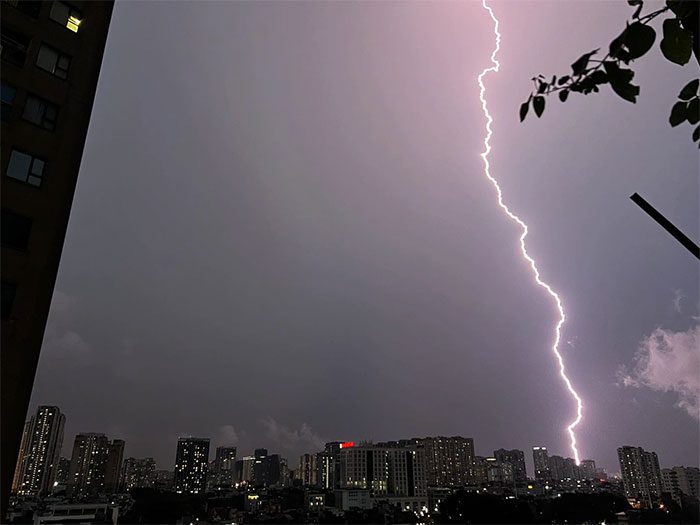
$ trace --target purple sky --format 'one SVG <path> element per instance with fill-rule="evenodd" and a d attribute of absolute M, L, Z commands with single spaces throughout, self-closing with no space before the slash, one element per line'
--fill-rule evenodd
<path fill-rule="evenodd" d="M 440 434 L 472 436 L 481 456 L 501 447 L 525 449 L 531 471 L 531 446 L 544 444 L 554 453 L 569 455 L 565 426 L 575 413 L 549 350 L 556 311 L 519 256 L 516 227 L 501 213 L 480 161 L 484 128 L 476 81 L 494 46 L 491 20 L 478 2 L 149 2 L 116 4 L 32 404 L 58 404 L 67 416 L 65 454 L 76 432 L 96 431 L 127 440 L 127 455 L 155 457 L 160 468 L 172 468 L 178 435 L 211 436 L 214 445 L 237 443 L 242 454 L 262 445 L 291 459 L 332 439 L 381 440 Z M 517 112 L 535 74 L 563 74 L 581 53 L 610 42 L 631 12 L 624 2 L 492 2 L 502 31 L 501 72 L 487 78 L 489 108 L 495 118 L 491 172 L 501 181 L 507 203 L 530 225 L 529 248 L 547 280 L 560 292 L 568 315 L 562 352 L 587 409 L 578 431 L 581 455 L 617 472 L 616 447 L 632 443 L 658 452 L 662 466 L 698 463 L 698 262 L 627 199 L 638 191 L 694 239 L 700 238 L 697 154 L 687 125 L 671 129 L 666 120 L 680 88 L 697 73 L 697 66 L 675 67 L 654 51 L 635 65 L 642 94 L 636 107 L 608 92 L 549 104 L 542 119 L 517 123 Z"/>

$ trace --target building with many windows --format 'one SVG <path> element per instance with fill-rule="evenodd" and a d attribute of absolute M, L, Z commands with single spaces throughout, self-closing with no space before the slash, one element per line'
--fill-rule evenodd
<path fill-rule="evenodd" d="M 120 484 L 120 479 L 122 472 L 122 465 L 125 443 L 123 440 L 115 439 L 108 444 L 108 452 L 105 465 L 105 493 L 114 493 L 118 491 Z"/>
<path fill-rule="evenodd" d="M 656 452 L 647 452 L 642 447 L 623 446 L 618 449 L 618 456 L 623 482 L 625 494 L 628 499 L 635 500 L 651 507 L 654 501 L 658 499 L 662 492 L 662 484 L 658 458 Z"/>
<path fill-rule="evenodd" d="M 176 493 L 197 494 L 205 493 L 208 469 L 209 453 L 209 448 L 210 440 L 207 438 L 186 437 L 188 438 L 179 438 L 177 446 L 176 458 L 174 476 L 174 488 Z"/>
<path fill-rule="evenodd" d="M 141 459 L 129 457 L 124 462 L 121 479 L 122 490 L 127 492 L 135 488 L 149 488 L 154 486 L 155 478 L 155 460 L 152 458 L 143 458 Z"/>
<path fill-rule="evenodd" d="M 459 436 L 447 437 L 443 436 L 420 438 L 415 441 L 424 449 L 427 484 L 432 487 L 461 487 L 474 483 L 474 474 L 473 470 L 475 460 L 473 439 Z"/>
<path fill-rule="evenodd" d="M 302 486 L 317 486 L 317 476 L 318 472 L 317 461 L 317 454 L 303 454 L 299 459 L 298 477 L 301 482 Z"/>
<path fill-rule="evenodd" d="M 662 491 L 666 493 L 670 493 L 675 501 L 683 506 L 684 497 L 697 501 L 700 496 L 700 469 L 693 467 L 675 466 L 675 467 L 661 469 Z"/>
<path fill-rule="evenodd" d="M 533 447 L 533 458 L 535 474 L 535 479 L 539 481 L 547 481 L 551 479 L 550 464 L 547 448 L 542 446 Z"/>
<path fill-rule="evenodd" d="M 13 488 L 17 494 L 28 496 L 39 496 L 47 494 L 51 489 L 56 478 L 61 449 L 63 442 L 63 434 L 65 422 L 65 417 L 56 406 L 39 406 L 35 415 L 25 425 L 20 453 L 15 469 Z"/>
<path fill-rule="evenodd" d="M 109 440 L 104 434 L 96 433 L 80 433 L 75 438 L 68 478 L 68 490 L 70 494 L 82 496 L 87 495 L 93 495 L 104 492 L 106 463 L 109 452 Z"/>
<path fill-rule="evenodd" d="M 527 481 L 527 476 L 525 462 L 524 451 L 515 449 L 511 450 L 502 449 L 494 450 L 494 458 L 499 462 L 503 464 L 509 464 L 512 468 L 514 481 L 517 483 L 523 483 Z"/>
<path fill-rule="evenodd" d="M 0 140 L 1 250 L 1 316 L 0 399 L 2 419 L 0 442 L 0 462 L 2 494 L 1 512 L 5 509 L 10 485 L 20 446 L 24 421 L 27 411 L 80 165 L 113 7 L 113 1 L 56 0 L 52 1 L 5 0 L 1 4 L 1 83 L 2 107 Z"/>

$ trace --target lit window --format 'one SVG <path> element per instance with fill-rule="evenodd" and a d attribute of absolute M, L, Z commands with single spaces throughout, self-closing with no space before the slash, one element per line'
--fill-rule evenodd
<path fill-rule="evenodd" d="M 67 28 L 73 32 L 77 33 L 82 22 L 82 13 L 68 4 L 60 1 L 54 1 L 51 8 L 50 14 L 50 18 Z"/>
<path fill-rule="evenodd" d="M 66 79 L 68 75 L 68 69 L 70 65 L 70 57 L 45 44 L 42 44 L 38 52 L 36 64 L 39 68 L 49 72 L 62 79 Z"/>
<path fill-rule="evenodd" d="M 22 117 L 26 120 L 45 129 L 52 131 L 55 127 L 58 111 L 58 107 L 43 99 L 32 95 L 28 95 L 25 105 Z"/>
<path fill-rule="evenodd" d="M 17 150 L 12 150 L 6 173 L 7 176 L 27 183 L 34 186 L 40 186 L 44 175 L 45 161 L 41 159 Z"/>

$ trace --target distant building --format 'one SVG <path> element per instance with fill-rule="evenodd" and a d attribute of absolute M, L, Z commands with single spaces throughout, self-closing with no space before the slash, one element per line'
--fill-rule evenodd
<path fill-rule="evenodd" d="M 237 460 L 235 464 L 234 471 L 234 483 L 246 483 L 250 484 L 253 479 L 253 469 L 255 462 L 255 456 L 244 456 L 241 460 Z"/>
<path fill-rule="evenodd" d="M 19 451 L 23 426 L 27 412 L 81 161 L 114 2 L 16 1 L 1 1 L 2 41 L 1 52 L 2 105 L 0 163 L 0 184 L 2 237 L 0 253 L 2 281 L 1 292 L 0 412 L 3 418 L 0 427 L 0 460 L 2 496 L 0 507 L 4 511 Z"/>
<path fill-rule="evenodd" d="M 494 456 L 497 461 L 503 464 L 510 464 L 512 468 L 514 480 L 517 483 L 527 482 L 527 478 L 524 451 L 515 449 L 511 450 L 500 449 L 494 451 Z"/>
<path fill-rule="evenodd" d="M 580 462 L 579 469 L 579 475 L 580 479 L 587 480 L 593 479 L 597 478 L 596 473 L 597 471 L 595 461 L 590 459 L 585 459 Z"/>
<path fill-rule="evenodd" d="M 661 474 L 657 454 L 653 452 L 646 452 L 642 447 L 623 446 L 617 449 L 626 498 L 639 501 L 651 507 L 654 501 L 660 497 L 662 490 Z"/>
<path fill-rule="evenodd" d="M 578 478 L 577 473 L 577 467 L 574 459 L 570 458 L 565 458 L 561 456 L 555 455 L 550 457 L 549 458 L 549 465 L 550 479 L 560 482 L 574 480 Z"/>
<path fill-rule="evenodd" d="M 68 490 L 71 494 L 80 495 L 96 494 L 104 491 L 106 462 L 109 451 L 109 442 L 105 434 L 91 433 L 82 433 L 75 436 L 68 481 Z"/>
<path fill-rule="evenodd" d="M 56 406 L 39 406 L 36 413 L 25 426 L 25 434 L 22 445 L 22 450 L 15 469 L 17 482 L 17 494 L 28 496 L 38 496 L 47 494 L 53 486 L 58 468 L 58 462 L 63 441 L 63 436 L 65 417 Z"/>
<path fill-rule="evenodd" d="M 511 463 L 507 462 L 502 462 L 494 457 L 485 458 L 486 474 L 487 481 L 489 485 L 503 487 L 513 487 L 515 483 L 514 474 L 514 470 Z"/>
<path fill-rule="evenodd" d="M 101 524 L 110 525 L 114 525 L 118 523 L 119 511 L 119 505 L 108 503 L 80 503 L 78 504 L 50 504 L 35 513 L 33 523 L 36 525 L 50 525 L 72 523 L 83 525 L 96 525 Z"/>
<path fill-rule="evenodd" d="M 68 484 L 70 465 L 70 459 L 62 457 L 59 460 L 55 483 L 56 484 L 64 486 Z"/>
<path fill-rule="evenodd" d="M 282 466 L 283 462 L 278 454 L 268 454 L 267 448 L 255 449 L 254 456 L 253 470 L 251 484 L 257 487 L 283 486 L 283 470 Z"/>
<path fill-rule="evenodd" d="M 460 487 L 468 485 L 474 482 L 474 475 L 473 470 L 475 460 L 473 439 L 459 436 L 448 437 L 442 436 L 428 437 L 417 440 L 424 450 L 426 467 L 426 476 L 428 485 L 432 487 Z"/>
<path fill-rule="evenodd" d="M 208 485 L 211 490 L 217 490 L 231 488 L 234 482 L 234 475 L 237 451 L 236 447 L 228 446 L 218 446 L 215 453 L 215 458 L 212 463 L 210 471 L 208 475 Z"/>
<path fill-rule="evenodd" d="M 174 485 L 174 472 L 169 470 L 155 470 L 153 476 L 153 487 L 160 490 L 172 490 Z"/>
<path fill-rule="evenodd" d="M 671 494 L 676 502 L 683 506 L 683 496 L 696 500 L 700 497 L 700 469 L 693 467 L 675 466 L 675 467 L 661 469 L 662 491 Z"/>
<path fill-rule="evenodd" d="M 177 446 L 176 459 L 174 477 L 174 484 L 175 492 L 179 493 L 194 494 L 200 494 L 205 492 L 208 469 L 209 446 L 210 440 L 207 438 L 200 438 L 189 437 L 185 438 L 179 438 Z"/>
<path fill-rule="evenodd" d="M 535 474 L 535 479 L 539 481 L 547 481 L 551 479 L 550 465 L 547 447 L 538 446 L 533 448 L 533 458 Z"/>
<path fill-rule="evenodd" d="M 124 491 L 129 491 L 135 488 L 149 488 L 154 486 L 155 480 L 155 461 L 151 457 L 139 459 L 131 457 L 124 461 L 122 477 L 122 486 Z M 167 471 L 171 479 L 173 474 Z"/>
<path fill-rule="evenodd" d="M 12 493 L 17 493 L 21 484 L 26 461 L 28 443 L 34 418 L 32 417 L 29 421 L 25 422 L 22 435 L 21 442 L 14 473 L 11 489 Z"/>
<path fill-rule="evenodd" d="M 318 474 L 317 454 L 303 454 L 300 458 L 299 462 L 298 475 L 302 485 L 307 487 L 312 486 L 317 486 L 318 482 L 317 474 Z"/>
<path fill-rule="evenodd" d="M 351 442 L 334 441 L 326 443 L 323 450 L 317 454 L 317 484 L 320 488 L 329 489 L 338 488 L 340 485 L 340 475 L 339 454 L 343 446 Z"/>
<path fill-rule="evenodd" d="M 108 452 L 105 467 L 105 492 L 109 494 L 117 492 L 119 490 L 120 478 L 122 471 L 122 465 L 125 442 L 119 439 L 116 439 L 108 444 Z"/>

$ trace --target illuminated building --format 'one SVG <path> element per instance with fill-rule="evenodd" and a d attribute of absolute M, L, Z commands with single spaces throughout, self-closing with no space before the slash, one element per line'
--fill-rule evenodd
<path fill-rule="evenodd" d="M 2 214 L 0 221 L 2 227 L 0 256 L 2 269 L 1 304 L 0 412 L 2 416 L 0 443 L 2 501 L 0 512 L 4 511 L 21 442 L 22 430 L 30 398 L 87 132 L 113 6 L 113 1 L 13 1 L 1 2 L 2 42 L 1 50 L 2 105 L 0 163 Z"/>
<path fill-rule="evenodd" d="M 426 476 L 428 485 L 432 487 L 461 487 L 473 483 L 474 474 L 473 469 L 475 460 L 473 439 L 457 436 L 449 437 L 439 436 L 422 438 L 417 440 L 424 450 L 426 466 Z"/>
<path fill-rule="evenodd" d="M 178 438 L 174 476 L 174 488 L 176 493 L 193 494 L 200 494 L 205 492 L 207 476 L 208 471 L 209 449 L 210 440 L 207 438 L 186 437 L 188 438 Z"/>
<path fill-rule="evenodd" d="M 527 482 L 527 476 L 525 462 L 524 451 L 515 449 L 511 450 L 500 449 L 495 451 L 494 452 L 494 456 L 497 461 L 501 463 L 506 463 L 511 465 L 513 472 L 514 481 L 517 483 Z"/>
<path fill-rule="evenodd" d="M 549 465 L 550 479 L 557 481 L 569 481 L 577 479 L 578 477 L 577 473 L 578 469 L 573 458 L 566 458 L 556 455 L 549 457 Z"/>
<path fill-rule="evenodd" d="M 650 508 L 654 501 L 658 499 L 662 492 L 661 475 L 657 454 L 653 452 L 647 452 L 640 447 L 624 446 L 617 449 L 626 498 L 641 502 Z"/>
<path fill-rule="evenodd" d="M 122 462 L 125 443 L 123 440 L 115 439 L 108 446 L 108 452 L 105 467 L 105 493 L 113 493 L 118 491 L 119 487 L 120 478 L 122 471 Z"/>
<path fill-rule="evenodd" d="M 25 422 L 22 435 L 21 443 L 12 482 L 12 493 L 16 494 L 22 481 L 23 472 L 26 459 L 26 454 L 29 436 L 30 435 L 31 427 L 34 418 L 32 417 L 29 421 Z"/>
<path fill-rule="evenodd" d="M 123 491 L 129 491 L 135 488 L 147 488 L 154 486 L 155 476 L 155 462 L 153 458 L 147 458 L 139 459 L 131 457 L 124 460 L 122 479 Z"/>
<path fill-rule="evenodd" d="M 109 442 L 105 434 L 91 433 L 83 433 L 75 436 L 68 481 L 68 492 L 74 495 L 98 494 L 104 491 L 105 475 L 105 468 L 109 451 Z"/>
<path fill-rule="evenodd" d="M 208 476 L 208 482 L 209 486 L 212 490 L 216 490 L 233 487 L 234 479 L 234 473 L 236 461 L 237 448 L 230 446 L 218 446 L 215 453 L 215 458 Z"/>
<path fill-rule="evenodd" d="M 541 481 L 547 481 L 551 479 L 550 465 L 547 447 L 538 446 L 533 448 L 533 458 L 535 473 L 535 479 Z"/>
<path fill-rule="evenodd" d="M 255 462 L 255 456 L 245 456 L 240 460 L 236 461 L 234 471 L 234 481 L 238 483 L 251 483 L 253 478 L 253 469 Z"/>
<path fill-rule="evenodd" d="M 15 469 L 17 481 L 16 493 L 26 496 L 39 496 L 47 494 L 53 485 L 57 473 L 61 447 L 63 443 L 63 433 L 65 421 L 65 417 L 56 406 L 39 406 L 36 413 L 25 426 L 25 437 L 20 456 Z"/>
<path fill-rule="evenodd" d="M 304 454 L 300 457 L 298 473 L 299 472 L 298 476 L 303 486 L 317 486 L 317 481 L 318 468 L 317 461 L 317 454 Z"/>

